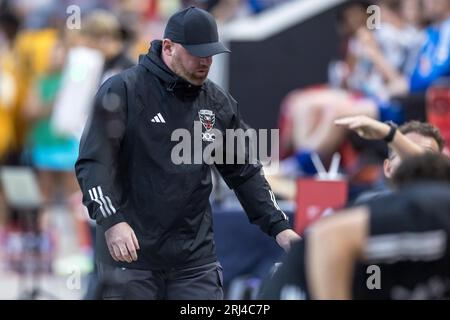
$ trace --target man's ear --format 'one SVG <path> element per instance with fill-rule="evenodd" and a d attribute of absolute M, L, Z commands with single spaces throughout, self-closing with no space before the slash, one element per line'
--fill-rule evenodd
<path fill-rule="evenodd" d="M 173 54 L 173 42 L 169 39 L 163 39 L 162 48 L 162 50 L 166 56 L 172 56 Z"/>
<path fill-rule="evenodd" d="M 388 178 L 390 179 L 392 176 L 392 170 L 391 161 L 389 159 L 385 159 L 383 165 L 384 175 Z"/>

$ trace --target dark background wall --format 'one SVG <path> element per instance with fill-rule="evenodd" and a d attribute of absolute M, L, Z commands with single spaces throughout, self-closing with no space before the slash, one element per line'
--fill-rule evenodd
<path fill-rule="evenodd" d="M 256 129 L 264 128 L 268 129 L 277 127 L 277 122 L 280 104 L 285 96 L 292 90 L 326 82 L 328 75 L 328 63 L 339 56 L 339 40 L 336 28 L 336 16 L 337 8 L 332 8 L 264 41 L 242 42 L 232 41 L 230 45 L 233 52 L 230 56 L 229 75 L 229 88 L 231 93 L 238 102 L 240 107 L 241 113 L 246 122 Z"/>

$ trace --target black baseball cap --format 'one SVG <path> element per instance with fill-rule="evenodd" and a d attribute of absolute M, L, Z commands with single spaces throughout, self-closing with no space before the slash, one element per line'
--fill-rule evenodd
<path fill-rule="evenodd" d="M 207 57 L 222 53 L 232 52 L 224 46 L 219 40 L 216 21 L 212 15 L 206 11 L 195 7 L 188 7 L 172 15 L 169 19 L 164 32 L 164 37 L 182 45 L 190 54 L 199 57 Z"/>

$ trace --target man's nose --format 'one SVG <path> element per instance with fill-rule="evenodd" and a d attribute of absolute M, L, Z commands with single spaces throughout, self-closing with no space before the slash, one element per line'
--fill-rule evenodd
<path fill-rule="evenodd" d="M 210 57 L 202 57 L 200 60 L 200 64 L 210 66 L 212 63 L 212 56 L 208 56 Z"/>

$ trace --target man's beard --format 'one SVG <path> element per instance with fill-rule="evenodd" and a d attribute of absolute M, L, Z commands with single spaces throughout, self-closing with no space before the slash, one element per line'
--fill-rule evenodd
<path fill-rule="evenodd" d="M 182 63 L 178 57 L 179 56 L 174 56 L 172 62 L 172 67 L 175 73 L 189 82 L 195 85 L 202 85 L 205 81 L 208 75 L 207 71 L 204 76 L 199 76 L 194 73 L 191 73 L 186 70 L 182 64 Z"/>

